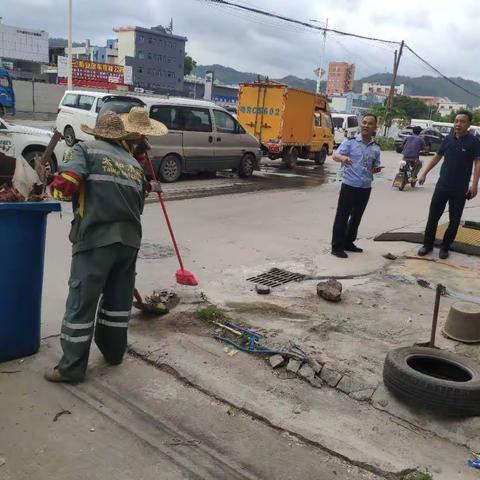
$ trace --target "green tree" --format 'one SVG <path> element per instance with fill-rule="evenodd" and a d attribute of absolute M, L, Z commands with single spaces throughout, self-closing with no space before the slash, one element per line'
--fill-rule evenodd
<path fill-rule="evenodd" d="M 424 119 L 428 119 L 430 115 L 430 107 L 426 103 L 421 100 L 413 98 L 406 96 L 394 96 L 393 106 L 403 111 L 406 117 L 410 119 L 415 118 Z"/>
<path fill-rule="evenodd" d="M 197 63 L 191 56 L 187 55 L 185 55 L 184 62 L 184 75 L 190 75 L 191 73 L 195 68 L 197 64 Z"/>

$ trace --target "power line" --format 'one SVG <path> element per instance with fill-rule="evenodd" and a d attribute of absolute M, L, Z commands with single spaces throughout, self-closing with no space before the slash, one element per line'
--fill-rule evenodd
<path fill-rule="evenodd" d="M 416 57 L 444 79 L 453 85 L 467 93 L 475 97 L 480 99 L 480 95 L 474 93 L 465 88 L 450 78 L 445 75 L 418 54 L 411 48 L 407 45 L 404 46 Z"/>
<path fill-rule="evenodd" d="M 250 7 L 225 0 L 203 0 L 208 2 L 232 7 L 277 19 L 305 27 L 325 32 L 335 33 L 339 35 L 347 36 L 367 40 L 371 40 L 388 44 L 394 44 L 399 45 L 401 42 L 382 39 L 355 34 L 333 29 L 326 28 L 318 26 L 305 22 L 262 10 L 252 7 Z"/>
<path fill-rule="evenodd" d="M 258 14 L 286 22 L 291 23 L 304 28 L 311 29 L 323 32 L 328 32 L 343 36 L 357 38 L 392 45 L 399 45 L 404 42 L 395 41 L 360 35 L 329 28 L 322 27 L 267 11 L 252 7 L 235 3 L 227 0 L 202 0 L 208 3 L 215 4 L 219 6 L 224 6 L 231 9 L 239 9 L 251 13 Z M 480 95 L 475 94 L 448 77 L 413 50 L 408 44 L 404 43 L 405 48 L 409 50 L 413 55 L 444 79 L 453 85 L 472 96 L 480 99 Z"/>

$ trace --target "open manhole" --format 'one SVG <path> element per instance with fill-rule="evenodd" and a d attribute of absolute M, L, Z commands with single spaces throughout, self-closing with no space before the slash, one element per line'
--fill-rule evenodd
<path fill-rule="evenodd" d="M 305 275 L 276 268 L 273 268 L 268 271 L 259 275 L 253 277 L 247 278 L 247 281 L 254 282 L 254 283 L 271 287 L 275 287 L 294 281 L 298 282 L 303 280 L 305 277 Z"/>
<path fill-rule="evenodd" d="M 138 259 L 158 259 L 170 257 L 174 256 L 175 252 L 172 247 L 155 243 L 147 242 L 142 242 L 138 255 Z"/>

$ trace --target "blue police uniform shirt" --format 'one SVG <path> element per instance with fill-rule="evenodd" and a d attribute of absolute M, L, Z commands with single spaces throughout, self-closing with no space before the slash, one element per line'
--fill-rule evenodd
<path fill-rule="evenodd" d="M 371 184 L 373 180 L 373 174 L 372 169 L 376 167 L 380 166 L 380 146 L 372 139 L 367 145 L 363 140 L 362 135 L 358 134 L 355 138 L 344 140 L 337 150 L 337 153 L 348 157 L 352 160 L 352 165 L 342 165 L 341 169 L 342 183 L 357 188 L 371 188 Z"/>
<path fill-rule="evenodd" d="M 453 134 L 449 134 L 443 141 L 437 153 L 445 157 L 440 171 L 440 176 L 437 184 L 437 188 L 459 196 L 466 195 L 468 190 L 474 161 L 480 159 L 480 140 L 469 133 L 464 136 L 459 138 Z"/>

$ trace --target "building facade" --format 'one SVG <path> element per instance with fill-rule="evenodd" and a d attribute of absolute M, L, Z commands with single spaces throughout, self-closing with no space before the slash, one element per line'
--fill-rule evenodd
<path fill-rule="evenodd" d="M 379 83 L 362 83 L 362 95 L 371 94 L 387 96 L 389 95 L 391 86 L 389 85 L 382 85 Z M 394 90 L 397 95 L 404 95 L 405 85 L 401 84 L 402 85 L 394 86 Z"/>
<path fill-rule="evenodd" d="M 157 26 L 149 29 L 141 27 L 121 27 L 113 30 L 118 33 L 118 63 L 133 67 L 133 83 L 134 87 L 150 90 L 156 93 L 178 93 L 184 91 L 184 65 L 186 37 L 174 35 L 161 26 Z"/>
<path fill-rule="evenodd" d="M 355 65 L 344 62 L 331 62 L 329 65 L 327 83 L 327 96 L 342 94 L 353 90 L 355 71 Z"/>
<path fill-rule="evenodd" d="M 331 96 L 329 102 L 331 111 L 337 113 L 342 113 L 360 115 L 364 114 L 370 111 L 371 107 L 376 104 L 383 105 L 385 101 L 385 97 L 371 94 L 364 95 L 352 92 L 349 92 L 344 95 L 337 95 Z"/>
<path fill-rule="evenodd" d="M 30 79 L 37 75 L 41 74 L 43 66 L 48 64 L 49 58 L 48 33 L 42 30 L 36 30 L 20 27 L 10 26 L 0 23 L 0 64 L 7 68 L 10 72 L 13 78 L 26 79 Z"/>
<path fill-rule="evenodd" d="M 446 116 L 453 112 L 455 112 L 461 109 L 466 109 L 468 108 L 467 104 L 457 103 L 459 102 L 453 102 L 448 99 L 442 99 L 438 104 L 438 111 L 441 116 Z"/>

